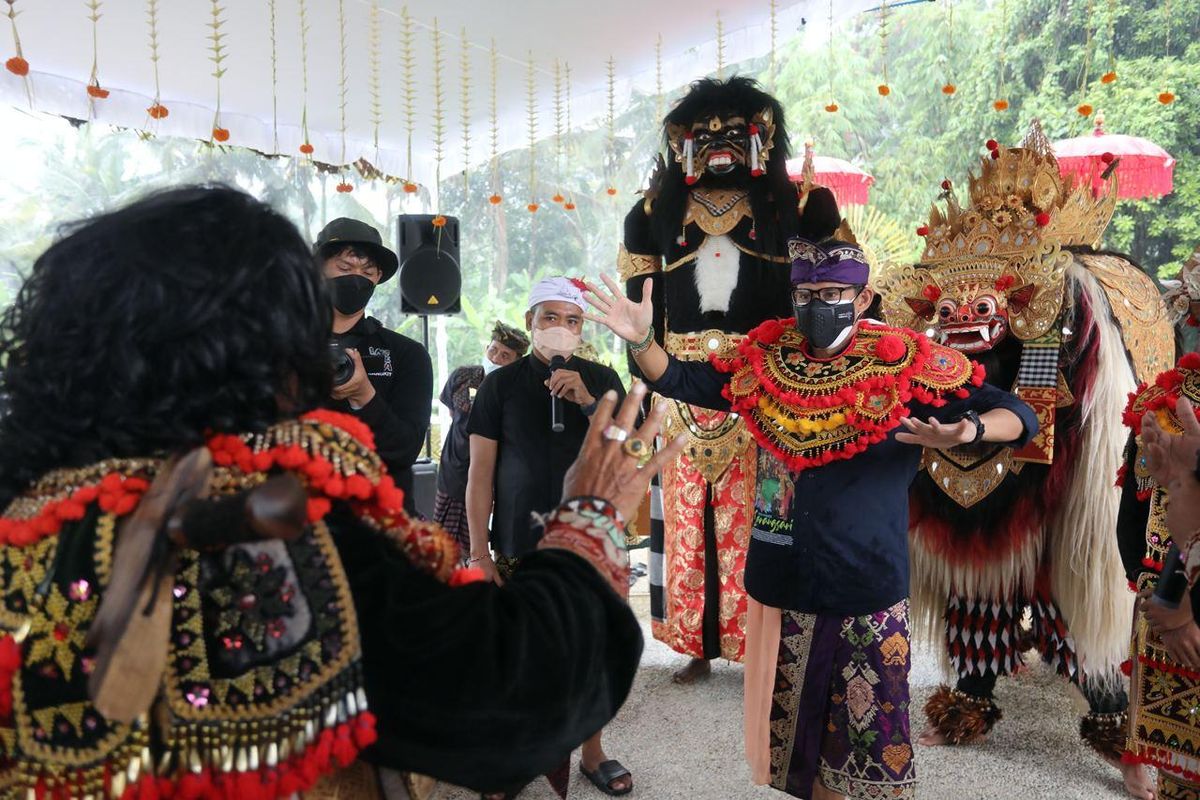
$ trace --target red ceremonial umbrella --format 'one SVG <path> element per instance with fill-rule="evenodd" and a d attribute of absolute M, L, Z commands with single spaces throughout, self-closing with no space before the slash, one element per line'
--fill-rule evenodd
<path fill-rule="evenodd" d="M 1116 160 L 1118 197 L 1125 199 L 1139 199 L 1164 196 L 1173 190 L 1173 172 L 1175 161 L 1172 156 L 1156 144 L 1144 138 L 1106 133 L 1103 129 L 1103 115 L 1098 113 L 1092 134 L 1053 142 L 1054 149 L 1062 176 L 1074 175 L 1078 184 L 1091 185 L 1095 193 L 1102 191 L 1106 179 L 1105 173 Z"/>
<path fill-rule="evenodd" d="M 869 188 L 875 181 L 874 177 L 845 160 L 832 157 L 812 155 L 813 183 L 829 188 L 834 194 L 839 205 L 853 204 L 866 205 L 868 201 Z M 790 180 L 798 183 L 803 180 L 805 158 L 792 158 L 786 164 Z"/>

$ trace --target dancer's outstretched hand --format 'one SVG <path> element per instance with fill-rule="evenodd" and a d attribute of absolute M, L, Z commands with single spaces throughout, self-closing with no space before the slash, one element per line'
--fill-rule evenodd
<path fill-rule="evenodd" d="M 604 326 L 627 342 L 636 343 L 643 341 L 650 329 L 653 322 L 653 305 L 652 301 L 653 279 L 648 279 L 643 285 L 641 303 L 636 303 L 627 298 L 619 285 L 606 274 L 602 274 L 601 279 L 607 288 L 607 292 L 585 281 L 588 290 L 584 297 L 597 313 L 585 313 L 585 318 Z"/>
<path fill-rule="evenodd" d="M 1197 459 L 1200 454 L 1200 422 L 1196 419 L 1194 405 L 1185 397 L 1181 397 L 1177 403 L 1175 414 L 1183 430 L 1181 435 L 1173 435 L 1162 428 L 1154 412 L 1149 412 L 1143 417 L 1142 440 L 1148 470 L 1161 487 L 1168 488 L 1174 481 L 1194 480 L 1193 474 L 1197 467 Z"/>
<path fill-rule="evenodd" d="M 973 441 L 977 431 L 975 424 L 968 419 L 964 419 L 951 423 L 942 423 L 931 416 L 927 423 L 911 417 L 905 417 L 900 420 L 906 431 L 898 432 L 895 439 L 899 442 L 937 449 L 945 449 Z"/>
<path fill-rule="evenodd" d="M 681 435 L 657 453 L 653 454 L 654 441 L 660 427 L 666 404 L 658 404 L 640 428 L 635 426 L 639 410 L 646 393 L 645 383 L 636 383 L 613 418 L 617 395 L 610 391 L 602 397 L 593 415 L 588 433 L 578 458 L 568 471 L 564 481 L 564 499 L 583 496 L 597 497 L 612 503 L 627 521 L 633 519 L 648 489 L 652 476 L 681 452 L 686 438 Z"/>

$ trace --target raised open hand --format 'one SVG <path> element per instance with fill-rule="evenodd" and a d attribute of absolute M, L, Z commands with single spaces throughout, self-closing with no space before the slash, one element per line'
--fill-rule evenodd
<path fill-rule="evenodd" d="M 1173 435 L 1162 428 L 1154 412 L 1149 412 L 1143 417 L 1142 440 L 1147 469 L 1161 487 L 1168 488 L 1175 482 L 1190 477 L 1197 467 L 1197 459 L 1200 454 L 1200 422 L 1196 418 L 1194 406 L 1185 396 L 1179 398 L 1174 414 L 1183 430 L 1181 435 Z"/>
<path fill-rule="evenodd" d="M 928 423 L 906 416 L 900 420 L 906 431 L 897 433 L 896 441 L 936 449 L 947 449 L 972 441 L 976 433 L 976 426 L 968 419 L 962 419 L 952 423 L 941 423 L 930 416 Z"/>
<path fill-rule="evenodd" d="M 627 342 L 636 343 L 643 341 L 651 327 L 653 320 L 653 305 L 652 301 L 653 279 L 648 279 L 643 285 L 641 303 L 635 303 L 627 298 L 619 285 L 605 273 L 600 276 L 609 291 L 604 291 L 587 282 L 585 298 L 597 313 L 585 313 L 585 318 L 604 326 Z"/>

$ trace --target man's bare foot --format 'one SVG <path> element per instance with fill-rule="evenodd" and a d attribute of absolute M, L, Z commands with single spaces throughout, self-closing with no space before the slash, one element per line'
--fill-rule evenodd
<path fill-rule="evenodd" d="M 935 726 L 931 725 L 922 731 L 917 740 L 918 744 L 931 747 L 940 746 L 947 746 L 952 744 L 940 730 Z M 981 734 L 959 744 L 971 745 L 980 744 L 986 740 L 986 734 Z"/>
<path fill-rule="evenodd" d="M 1138 800 L 1157 800 L 1157 783 L 1153 774 L 1147 765 L 1133 763 L 1125 763 L 1118 759 L 1105 757 L 1105 761 L 1119 770 L 1122 776 L 1124 787 L 1129 796 Z"/>
<path fill-rule="evenodd" d="M 711 671 L 710 661 L 704 659 L 692 658 L 686 666 L 673 674 L 672 679 L 674 683 L 682 685 L 687 685 L 695 682 L 710 675 Z"/>

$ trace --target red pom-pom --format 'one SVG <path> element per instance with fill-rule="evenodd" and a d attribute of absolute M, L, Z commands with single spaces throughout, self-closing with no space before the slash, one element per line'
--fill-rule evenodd
<path fill-rule="evenodd" d="M 332 747 L 332 755 L 339 767 L 344 768 L 354 761 L 357 755 L 357 749 L 352 739 L 349 725 L 344 723 L 337 726 L 335 737 Z"/>
<path fill-rule="evenodd" d="M 376 741 L 377 737 L 375 715 L 368 711 L 364 711 L 357 716 L 353 731 L 354 740 L 357 746 L 361 749 L 368 747 Z"/>
<path fill-rule="evenodd" d="M 1110 152 L 1104 152 L 1101 157 L 1101 161 L 1106 164 L 1111 164 L 1115 160 L 1115 156 Z"/>
<path fill-rule="evenodd" d="M 929 235 L 930 231 L 929 227 L 925 225 L 917 227 L 916 231 L 917 235 L 924 237 Z"/>
<path fill-rule="evenodd" d="M 749 135 L 754 136 L 759 133 L 759 129 L 757 125 L 753 123 L 748 127 Z"/>
<path fill-rule="evenodd" d="M 685 177 L 685 183 L 690 186 L 695 184 L 698 180 L 697 176 L 691 175 Z"/>
<path fill-rule="evenodd" d="M 996 280 L 995 285 L 996 291 L 1005 292 L 1015 284 L 1015 276 L 1011 275 L 1005 275 Z"/>
<path fill-rule="evenodd" d="M 1047 226 L 1050 222 L 1051 218 L 1048 212 L 1042 212 L 1037 215 L 1035 219 L 1038 226 L 1043 227 Z"/>
<path fill-rule="evenodd" d="M 1132 660 L 1125 660 L 1120 666 L 1121 671 L 1127 676 L 1131 676 L 1132 670 Z"/>
<path fill-rule="evenodd" d="M 1178 363 L 1178 367 L 1193 370 L 1200 369 L 1200 353 L 1194 352 L 1189 352 L 1181 357 Z"/>
<path fill-rule="evenodd" d="M 940 299 L 942 292 L 936 285 L 928 284 L 922 288 L 922 296 L 931 302 L 936 302 Z"/>
<path fill-rule="evenodd" d="M 306 509 L 309 522 L 314 523 L 323 519 L 331 511 L 331 500 L 321 497 L 307 499 Z"/>
<path fill-rule="evenodd" d="M 1000 151 L 997 149 L 991 151 L 991 157 L 994 159 L 999 159 L 1000 157 Z"/>
<path fill-rule="evenodd" d="M 448 582 L 451 587 L 458 587 L 486 580 L 486 575 L 480 568 L 474 567 L 467 567 L 463 568 L 458 568 L 453 571 Z"/>
<path fill-rule="evenodd" d="M 875 348 L 876 355 L 882 360 L 890 363 L 900 360 L 905 354 L 907 349 L 903 341 L 898 335 L 888 334 L 881 337 L 877 342 Z"/>
<path fill-rule="evenodd" d="M 950 191 L 952 188 L 952 184 L 949 179 L 945 179 L 941 184 L 941 188 L 945 191 Z"/>
<path fill-rule="evenodd" d="M 986 148 L 990 151 L 995 151 L 998 149 L 999 145 L 997 141 L 993 139 L 989 139 L 986 143 Z"/>

